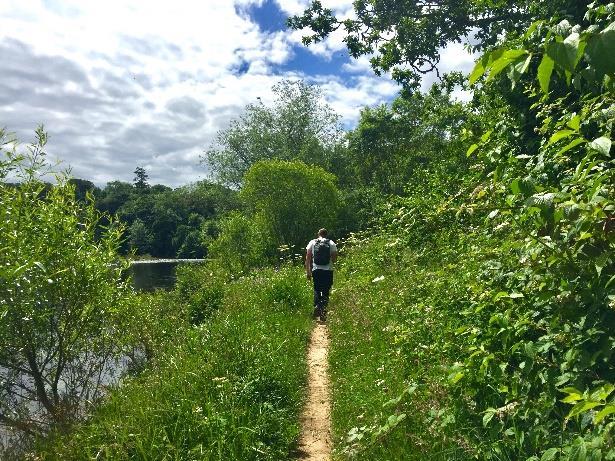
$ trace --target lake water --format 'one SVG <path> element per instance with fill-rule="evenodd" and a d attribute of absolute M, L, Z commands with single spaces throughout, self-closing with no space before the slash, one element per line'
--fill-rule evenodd
<path fill-rule="evenodd" d="M 163 289 L 168 290 L 173 288 L 176 278 L 176 269 L 179 264 L 196 264 L 203 263 L 205 259 L 162 259 L 160 260 L 154 260 L 132 261 L 130 265 L 134 289 L 138 291 L 152 291 L 158 289 Z"/>

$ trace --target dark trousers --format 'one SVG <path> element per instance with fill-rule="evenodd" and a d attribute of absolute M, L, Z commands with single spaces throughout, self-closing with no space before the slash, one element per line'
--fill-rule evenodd
<path fill-rule="evenodd" d="M 317 269 L 312 272 L 314 288 L 314 307 L 318 309 L 323 313 L 326 313 L 326 310 L 329 299 L 329 295 L 333 282 L 333 271 Z"/>

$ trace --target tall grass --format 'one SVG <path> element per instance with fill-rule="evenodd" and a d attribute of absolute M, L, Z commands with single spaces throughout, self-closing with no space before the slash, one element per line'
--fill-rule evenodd
<path fill-rule="evenodd" d="M 109 398 L 88 420 L 68 436 L 59 436 L 41 446 L 39 458 L 49 460 L 83 459 L 146 460 L 205 459 L 236 460 L 263 460 L 286 459 L 296 443 L 299 431 L 298 420 L 306 377 L 305 351 L 310 329 L 310 294 L 301 273 L 293 269 L 269 270 L 226 284 L 223 295 L 211 288 L 206 268 L 194 268 L 181 273 L 178 288 L 187 300 L 199 306 L 178 306 L 178 296 L 169 296 L 168 309 L 196 312 L 200 325 L 186 328 L 156 354 L 152 364 L 137 377 L 128 380 L 111 392 Z M 203 279 L 204 292 L 212 294 L 213 303 L 194 294 L 199 292 L 199 277 Z"/>
<path fill-rule="evenodd" d="M 355 245 L 345 257 L 332 297 L 330 364 L 333 402 L 332 415 L 336 459 L 385 460 L 450 460 L 470 458 L 461 427 L 450 428 L 456 424 L 456 415 L 452 412 L 446 382 L 462 347 L 455 331 L 462 324 L 459 312 L 465 308 L 464 299 L 470 277 L 476 272 L 477 262 L 470 257 L 470 241 L 477 236 L 466 237 L 452 233 L 434 236 L 433 242 L 425 246 L 409 245 L 389 236 L 374 236 Z"/>

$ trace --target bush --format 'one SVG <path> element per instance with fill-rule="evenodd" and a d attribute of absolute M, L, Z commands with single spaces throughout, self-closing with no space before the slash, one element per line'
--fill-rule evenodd
<path fill-rule="evenodd" d="M 275 248 L 288 244 L 292 249 L 302 249 L 319 228 L 325 227 L 331 230 L 336 227 L 340 203 L 339 192 L 335 184 L 337 178 L 320 167 L 296 161 L 269 160 L 256 162 L 247 172 L 244 179 L 244 185 L 240 193 L 254 216 L 258 216 L 258 222 L 265 235 L 264 243 L 271 242 Z"/>
<path fill-rule="evenodd" d="M 224 297 L 230 277 L 224 268 L 220 264 L 210 261 L 202 265 L 197 266 L 193 265 L 180 265 L 177 269 L 176 293 L 179 301 L 185 303 L 188 307 L 189 322 L 193 325 L 198 325 L 210 318 L 212 314 L 222 306 Z"/>
<path fill-rule="evenodd" d="M 0 185 L 0 320 L 0 424 L 10 431 L 30 436 L 43 434 L 51 428 L 64 429 L 83 413 L 88 404 L 97 400 L 103 390 L 101 376 L 109 376 L 115 355 L 119 352 L 110 338 L 115 330 L 113 320 L 116 307 L 128 290 L 121 277 L 122 267 L 117 256 L 122 230 L 112 219 L 106 228 L 99 229 L 100 217 L 89 198 L 85 203 L 76 200 L 74 188 L 65 175 L 56 175 L 57 185 L 49 186 L 40 181 L 40 176 L 49 172 L 44 153 L 46 134 L 39 128 L 36 143 L 29 147 L 29 153 L 21 156 L 12 151 L 4 151 L 0 164 L 0 178 L 12 170 L 19 183 L 14 186 Z M 7 137 L 2 133 L 2 147 Z"/>
<path fill-rule="evenodd" d="M 239 212 L 233 212 L 220 221 L 220 231 L 218 236 L 209 247 L 209 255 L 218 261 L 218 265 L 222 267 L 228 272 L 235 275 L 247 274 L 251 268 L 265 265 L 270 259 L 269 255 L 274 249 L 272 241 L 267 242 L 264 237 L 264 232 L 258 220 L 249 218 Z"/>

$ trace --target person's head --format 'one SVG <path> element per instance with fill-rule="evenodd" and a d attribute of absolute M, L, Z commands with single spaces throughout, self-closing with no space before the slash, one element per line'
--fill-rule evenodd
<path fill-rule="evenodd" d="M 328 234 L 328 233 L 327 229 L 323 228 L 321 228 L 318 232 L 318 236 L 324 238 L 326 238 Z"/>

